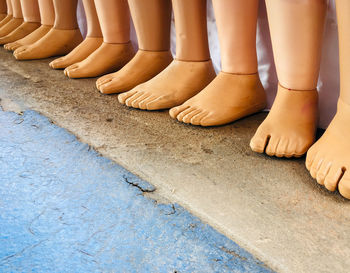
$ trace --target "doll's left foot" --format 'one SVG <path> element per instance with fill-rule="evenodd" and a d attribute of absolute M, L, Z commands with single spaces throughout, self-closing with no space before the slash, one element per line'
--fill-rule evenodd
<path fill-rule="evenodd" d="M 349 138 L 350 132 L 350 105 L 347 104 L 340 99 L 339 100 L 337 113 L 329 126 L 323 135 L 308 151 L 306 161 L 306 166 L 312 177 L 316 179 L 318 183 L 322 185 L 331 191 L 339 190 L 340 194 L 346 198 L 350 199 L 350 142 Z"/>
<path fill-rule="evenodd" d="M 202 90 L 205 86 L 209 84 L 215 76 L 215 72 L 211 61 L 195 62 L 174 60 L 169 66 L 156 76 L 150 80 L 135 87 L 131 90 L 118 96 L 119 102 L 128 106 L 148 110 L 152 110 L 167 109 L 181 104 Z"/>

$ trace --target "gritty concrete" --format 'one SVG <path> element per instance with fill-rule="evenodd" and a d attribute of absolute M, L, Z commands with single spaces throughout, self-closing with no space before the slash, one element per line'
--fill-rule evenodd
<path fill-rule="evenodd" d="M 64 273 L 93 272 L 144 273 L 148 272 L 171 273 L 177 272 L 220 273 L 242 272 L 253 273 L 271 273 L 269 269 L 233 242 L 196 218 L 176 203 L 162 202 L 147 198 L 146 194 L 154 192 L 155 188 L 110 160 L 103 157 L 86 144 L 81 143 L 65 130 L 52 124 L 48 119 L 33 111 L 26 111 L 21 115 L 11 112 L 0 111 L 0 208 L 0 272 L 33 272 Z"/>
<path fill-rule="evenodd" d="M 16 103 L 21 107 L 37 110 L 73 133 L 82 141 L 92 146 L 98 151 L 155 186 L 157 194 L 178 203 L 239 244 L 269 266 L 280 272 L 347 272 L 350 265 L 350 203 L 335 193 L 330 193 L 318 186 L 309 175 L 304 166 L 304 159 L 290 160 L 271 158 L 251 152 L 249 148 L 249 141 L 265 114 L 259 114 L 226 126 L 214 128 L 202 128 L 181 124 L 169 118 L 167 112 L 148 112 L 129 109 L 118 104 L 116 96 L 107 96 L 99 94 L 94 86 L 94 79 L 68 80 L 61 71 L 53 71 L 48 66 L 49 60 L 42 61 L 16 62 L 10 54 L 0 49 L 0 97 Z"/>

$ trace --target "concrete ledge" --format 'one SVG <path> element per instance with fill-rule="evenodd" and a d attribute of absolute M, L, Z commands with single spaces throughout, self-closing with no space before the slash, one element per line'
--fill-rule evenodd
<path fill-rule="evenodd" d="M 350 265 L 350 202 L 319 187 L 309 175 L 304 166 L 304 159 L 290 160 L 271 158 L 251 152 L 248 144 L 258 125 L 264 118 L 266 114 L 259 114 L 226 126 L 214 128 L 202 128 L 183 125 L 171 119 L 166 112 L 148 112 L 130 109 L 120 105 L 116 96 L 101 95 L 95 88 L 94 79 L 68 80 L 61 71 L 51 70 L 48 65 L 49 60 L 21 62 L 16 61 L 10 53 L 0 50 L 0 96 L 4 108 L 17 110 L 21 107 L 35 110 L 44 114 L 60 126 L 66 128 L 105 156 L 110 158 L 152 184 L 157 188 L 156 193 L 182 205 L 190 211 L 245 248 L 258 258 L 274 269 L 281 272 L 347 272 Z"/>

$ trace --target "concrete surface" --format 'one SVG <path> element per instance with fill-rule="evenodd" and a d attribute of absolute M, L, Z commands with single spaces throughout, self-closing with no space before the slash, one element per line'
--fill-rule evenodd
<path fill-rule="evenodd" d="M 350 203 L 335 193 L 330 193 L 318 186 L 309 175 L 304 166 L 304 159 L 290 160 L 271 158 L 251 152 L 248 143 L 265 114 L 256 115 L 226 126 L 214 128 L 202 128 L 183 125 L 169 118 L 167 112 L 148 112 L 129 109 L 118 104 L 116 96 L 105 96 L 98 93 L 94 86 L 94 79 L 76 80 L 68 80 L 61 71 L 53 71 L 48 66 L 49 60 L 42 61 L 16 62 L 10 53 L 0 50 L 0 97 L 5 108 L 16 109 L 9 101 L 15 102 L 21 108 L 34 109 L 47 116 L 60 126 L 66 128 L 73 133 L 82 141 L 92 146 L 98 151 L 155 186 L 157 194 L 181 205 L 239 244 L 269 266 L 280 272 L 348 272 L 350 265 Z"/>
<path fill-rule="evenodd" d="M 226 273 L 233 272 L 266 273 L 271 272 L 264 265 L 234 243 L 189 213 L 177 204 L 157 201 L 147 198 L 143 194 L 153 192 L 155 188 L 94 151 L 87 144 L 83 144 L 65 130 L 54 125 L 46 118 L 33 111 L 26 111 L 21 115 L 11 112 L 0 111 L 0 208 L 0 272 L 82 272 L 119 272 L 132 273 L 157 272 L 161 273 L 178 272 L 211 272 Z"/>

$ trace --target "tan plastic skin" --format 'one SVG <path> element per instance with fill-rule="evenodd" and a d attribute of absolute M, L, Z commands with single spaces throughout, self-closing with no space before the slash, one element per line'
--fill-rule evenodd
<path fill-rule="evenodd" d="M 175 23 L 177 47 L 176 58 L 168 67 L 152 79 L 137 86 L 128 92 L 118 96 L 119 102 L 130 107 L 151 110 L 167 109 L 180 104 L 196 94 L 212 81 L 216 75 L 210 58 L 207 33 L 206 14 L 206 0 L 194 0 L 190 1 L 184 0 L 172 0 L 173 6 Z"/>
<path fill-rule="evenodd" d="M 65 55 L 74 49 L 77 45 L 81 43 L 83 39 L 78 27 L 76 15 L 77 0 L 53 0 L 55 13 L 55 20 L 54 27 L 43 37 L 31 45 L 25 45 L 16 49 L 14 53 L 15 58 L 19 60 L 40 59 L 54 56 Z"/>
<path fill-rule="evenodd" d="M 7 14 L 0 22 L 0 29 L 6 24 L 13 18 L 13 13 L 11 0 L 6 0 Z"/>
<path fill-rule="evenodd" d="M 0 38 L 1 38 L 7 35 L 13 31 L 23 23 L 23 16 L 21 7 L 20 0 L 11 0 L 11 4 L 12 8 L 13 16 L 9 21 L 0 28 Z"/>
<path fill-rule="evenodd" d="M 34 31 L 38 28 L 39 28 L 41 24 L 40 21 L 40 13 L 38 4 L 38 0 L 21 0 L 21 5 L 24 21 L 22 24 L 6 36 L 0 38 L 0 44 L 4 44 L 13 42 L 23 38 Z"/>
<path fill-rule="evenodd" d="M 84 60 L 85 59 L 98 48 L 102 45 L 103 39 L 101 30 L 97 14 L 94 0 L 83 0 L 83 4 L 86 16 L 87 24 L 87 35 L 83 42 L 80 44 L 66 56 L 59 58 L 53 61 L 49 64 L 51 68 L 58 69 L 63 69 L 71 65 Z"/>
<path fill-rule="evenodd" d="M 256 36 L 256 32 L 259 0 L 213 0 L 213 5 L 215 13 L 220 44 L 221 54 L 222 70 L 219 74 L 204 90 L 181 105 L 170 110 L 170 115 L 179 121 L 195 125 L 208 126 L 222 125 L 260 111 L 266 107 L 266 102 L 265 93 L 257 73 Z"/>
<path fill-rule="evenodd" d="M 83 3 L 86 17 L 87 25 L 87 33 L 86 37 L 82 43 L 75 48 L 67 55 L 63 57 L 59 58 L 55 60 L 50 63 L 50 67 L 56 69 L 63 69 L 71 65 L 81 61 L 87 58 L 94 51 L 102 45 L 103 39 L 99 21 L 98 20 L 95 4 L 94 0 L 83 0 Z"/>
<path fill-rule="evenodd" d="M 52 28 L 55 21 L 55 10 L 53 4 L 53 0 L 38 0 L 40 14 L 41 20 L 41 26 L 31 33 L 23 38 L 14 42 L 4 45 L 4 48 L 8 50 L 13 51 L 22 46 L 34 44 L 35 42 L 39 40 L 47 34 Z"/>
<path fill-rule="evenodd" d="M 279 82 L 277 96 L 270 112 L 251 140 L 250 145 L 253 151 L 279 157 L 299 157 L 305 154 L 314 141 L 318 116 L 317 93 L 316 89 L 320 63 L 321 49 L 327 4 L 327 0 L 297 0 L 293 1 L 277 0 L 267 0 L 266 2 L 274 56 Z"/>
<path fill-rule="evenodd" d="M 5 19 L 8 14 L 7 13 L 7 4 L 6 2 L 8 1 L 4 0 L 0 0 L 0 22 L 4 19 Z"/>
<path fill-rule="evenodd" d="M 135 53 L 130 40 L 130 15 L 127 0 L 95 0 L 96 9 L 103 36 L 103 43 L 92 53 L 84 60 L 68 67 L 64 71 L 65 75 L 71 78 L 77 78 L 94 77 L 113 72 L 120 69 L 131 60 Z"/>
<path fill-rule="evenodd" d="M 337 112 L 331 123 L 323 135 L 308 151 L 306 161 L 306 166 L 312 176 L 319 183 L 331 191 L 339 190 L 340 194 L 346 198 L 350 199 L 350 144 L 349 138 L 350 132 L 350 66 L 350 1 L 346 0 L 336 0 L 336 6 L 338 23 L 340 74 L 340 96 L 338 102 Z"/>
<path fill-rule="evenodd" d="M 139 49 L 135 56 L 121 69 L 114 73 L 106 75 L 98 79 L 96 83 L 97 88 L 101 93 L 108 94 L 124 92 L 129 90 L 141 83 L 145 82 L 155 76 L 169 65 L 173 59 L 170 50 L 170 35 L 171 13 L 171 4 L 170 0 L 128 0 L 131 15 L 135 28 L 139 46 Z"/>
<path fill-rule="evenodd" d="M 22 46 L 26 45 L 30 45 L 41 39 L 43 37 L 52 29 L 54 23 L 55 17 L 53 2 L 52 0 L 38 0 L 39 13 L 41 20 L 41 26 L 23 38 L 14 42 L 10 43 L 4 45 L 4 48 L 10 51 L 13 51 Z"/>

